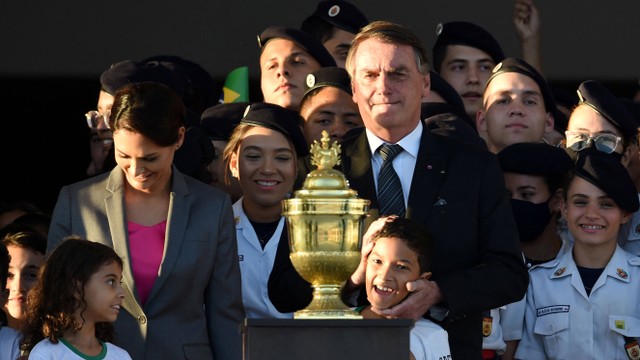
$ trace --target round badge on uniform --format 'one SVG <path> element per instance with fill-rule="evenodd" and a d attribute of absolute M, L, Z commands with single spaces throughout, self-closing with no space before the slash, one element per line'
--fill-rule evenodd
<path fill-rule="evenodd" d="M 306 78 L 306 85 L 310 88 L 314 86 L 316 82 L 316 78 L 315 78 L 314 74 L 308 74 Z"/>
<path fill-rule="evenodd" d="M 440 23 L 436 26 L 436 35 L 438 36 L 442 33 L 443 29 L 443 25 L 444 24 Z"/>
<path fill-rule="evenodd" d="M 330 17 L 334 17 L 338 15 L 340 11 L 340 7 L 338 5 L 334 5 L 329 9 L 328 14 Z"/>

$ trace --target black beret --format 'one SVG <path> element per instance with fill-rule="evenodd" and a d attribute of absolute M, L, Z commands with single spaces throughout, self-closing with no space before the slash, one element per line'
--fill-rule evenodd
<path fill-rule="evenodd" d="M 233 103 L 222 103 L 209 107 L 201 114 L 200 123 L 202 128 L 211 140 L 228 141 L 233 130 L 242 118 L 247 107 L 251 103 L 247 102 L 235 102 Z"/>
<path fill-rule="evenodd" d="M 461 121 L 468 125 L 476 136 L 478 135 L 476 127 L 474 121 L 472 121 L 468 114 L 462 109 L 449 103 L 433 102 L 421 102 L 421 119 L 427 121 L 431 117 L 438 115 L 445 114 L 455 115 L 456 118 Z"/>
<path fill-rule="evenodd" d="M 105 70 L 100 77 L 101 86 L 103 90 L 112 95 L 125 85 L 149 81 L 164 84 L 176 92 L 182 97 L 188 80 L 185 72 L 175 64 L 170 62 L 158 61 L 137 62 L 130 60 L 126 60 L 111 65 L 109 69 Z"/>
<path fill-rule="evenodd" d="M 315 11 L 312 15 L 317 17 L 340 29 L 354 34 L 358 33 L 361 28 L 367 25 L 369 21 L 363 13 L 354 5 L 346 1 L 338 0 L 328 0 L 319 2 Z"/>
<path fill-rule="evenodd" d="M 575 168 L 576 175 L 591 183 L 600 189 L 606 194 L 621 208 L 631 213 L 636 212 L 640 207 L 637 190 L 626 168 L 623 166 L 618 157 L 598 151 L 594 148 L 588 148 L 579 152 L 577 156 Z"/>
<path fill-rule="evenodd" d="M 351 96 L 352 92 L 350 78 L 346 69 L 339 67 L 325 67 L 307 75 L 305 83 L 305 92 L 303 98 L 308 94 L 316 89 L 324 87 L 335 87 L 342 90 Z"/>
<path fill-rule="evenodd" d="M 430 71 L 430 76 L 431 84 L 430 89 L 438 94 L 449 104 L 460 109 L 466 113 L 465 107 L 461 97 L 455 89 L 435 71 Z"/>
<path fill-rule="evenodd" d="M 283 134 L 292 141 L 298 157 L 303 157 L 309 153 L 309 147 L 307 143 L 300 127 L 302 119 L 297 111 L 290 110 L 275 104 L 259 102 L 247 106 L 243 117 L 240 122 L 242 124 L 248 124 L 265 127 L 275 130 Z"/>
<path fill-rule="evenodd" d="M 518 73 L 526 76 L 534 80 L 539 87 L 545 103 L 545 108 L 547 112 L 555 113 L 557 107 L 553 93 L 547 82 L 541 74 L 532 66 L 522 59 L 516 58 L 506 58 L 495 66 L 490 77 L 485 86 L 485 89 L 494 78 L 504 73 Z"/>
<path fill-rule="evenodd" d="M 434 53 L 436 49 L 450 45 L 463 45 L 473 47 L 481 50 L 488 54 L 496 63 L 502 61 L 505 57 L 503 50 L 495 38 L 485 29 L 473 23 L 461 21 L 452 21 L 454 22 L 441 23 L 437 25 L 436 32 L 437 38 L 433 48 Z"/>
<path fill-rule="evenodd" d="M 589 106 L 604 117 L 623 132 L 625 139 L 631 139 L 636 136 L 638 125 L 622 102 L 616 97 L 599 82 L 593 80 L 589 80 L 580 84 L 577 93 L 581 104 L 585 104 Z"/>
<path fill-rule="evenodd" d="M 544 143 L 515 143 L 506 147 L 497 154 L 502 171 L 505 172 L 541 176 L 545 177 L 566 174 L 572 169 L 574 162 L 563 148 L 557 147 Z"/>
<path fill-rule="evenodd" d="M 269 40 L 279 38 L 286 39 L 294 42 L 313 57 L 323 67 L 332 66 L 336 66 L 335 60 L 321 42 L 307 33 L 299 29 L 282 26 L 271 26 L 264 30 L 258 37 L 258 44 L 262 50 Z"/>
<path fill-rule="evenodd" d="M 176 55 L 166 55 L 154 55 L 141 61 L 143 62 L 156 61 L 173 63 L 179 66 L 184 71 L 191 89 L 195 96 L 199 97 L 203 107 L 205 108 L 214 105 L 217 101 L 219 96 L 218 96 L 215 82 L 211 74 L 200 64 Z"/>
<path fill-rule="evenodd" d="M 475 128 L 470 125 L 467 120 L 460 116 L 444 109 L 440 112 L 434 112 L 434 114 L 427 117 L 423 120 L 428 130 L 432 133 L 451 138 L 475 146 L 484 150 L 488 150 L 485 142 L 478 134 Z M 447 107 L 451 107 L 451 105 L 446 103 L 423 103 L 423 114 L 425 110 L 424 104 L 436 106 L 443 105 Z"/>

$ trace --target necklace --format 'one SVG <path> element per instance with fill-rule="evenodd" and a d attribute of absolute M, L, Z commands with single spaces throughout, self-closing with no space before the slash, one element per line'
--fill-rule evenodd
<path fill-rule="evenodd" d="M 253 227 L 259 242 L 262 248 L 263 249 L 276 231 L 278 225 L 280 220 L 268 223 L 262 223 L 250 221 Z"/>

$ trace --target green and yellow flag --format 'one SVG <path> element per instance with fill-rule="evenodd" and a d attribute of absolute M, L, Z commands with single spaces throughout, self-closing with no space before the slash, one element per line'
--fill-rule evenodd
<path fill-rule="evenodd" d="M 245 102 L 249 101 L 249 74 L 247 66 L 242 66 L 233 70 L 227 75 L 223 89 L 222 97 L 218 102 L 222 103 Z"/>

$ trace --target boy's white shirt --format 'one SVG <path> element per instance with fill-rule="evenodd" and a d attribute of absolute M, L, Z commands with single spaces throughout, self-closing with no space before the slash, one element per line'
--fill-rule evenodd
<path fill-rule="evenodd" d="M 451 359 L 451 354 L 448 339 L 448 333 L 442 327 L 427 319 L 421 318 L 415 322 L 410 332 L 410 350 L 416 360 L 432 360 Z"/>

